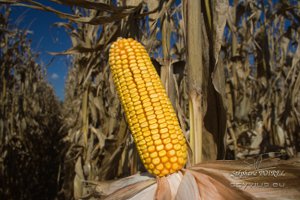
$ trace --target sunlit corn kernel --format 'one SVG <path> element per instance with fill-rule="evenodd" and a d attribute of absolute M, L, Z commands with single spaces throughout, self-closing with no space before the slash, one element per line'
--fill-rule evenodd
<path fill-rule="evenodd" d="M 143 88 L 144 82 L 143 80 L 137 80 L 135 81 L 139 89 Z M 136 79 L 137 79 L 137 78 L 136 77 Z"/>
<path fill-rule="evenodd" d="M 155 98 L 151 98 L 151 102 L 153 102 L 154 103 L 159 101 L 159 98 L 157 97 Z"/>
<path fill-rule="evenodd" d="M 180 165 L 184 165 L 186 161 L 185 160 L 184 158 L 180 157 L 178 158 L 178 162 Z"/>
<path fill-rule="evenodd" d="M 148 142 L 152 140 L 152 137 L 150 136 L 146 136 L 143 134 L 145 138 L 145 141 Z M 151 135 L 150 131 L 149 132 Z"/>
<path fill-rule="evenodd" d="M 147 148 L 145 149 L 140 150 L 142 151 L 142 154 L 149 153 Z M 147 144 L 146 146 L 148 147 Z"/>
<path fill-rule="evenodd" d="M 130 69 L 126 68 L 128 69 L 121 69 L 123 74 L 126 75 L 123 77 L 128 78 L 126 77 L 131 77 L 131 73 Z"/>
<path fill-rule="evenodd" d="M 124 47 L 124 43 L 119 43 L 120 50 L 121 49 L 125 48 Z M 126 51 L 125 50 L 121 50 L 120 53 L 120 55 L 122 55 L 126 54 Z"/>
<path fill-rule="evenodd" d="M 164 147 L 164 146 L 161 141 L 160 139 L 155 141 L 154 142 L 155 146 L 156 144 L 156 149 L 157 151 L 161 151 Z"/>
<path fill-rule="evenodd" d="M 187 150 L 187 145 L 185 144 L 181 146 L 181 148 L 182 152 L 186 152 Z"/>
<path fill-rule="evenodd" d="M 161 128 L 160 131 L 161 134 L 168 133 L 168 129 L 166 128 L 159 127 Z"/>
<path fill-rule="evenodd" d="M 145 63 L 139 63 L 138 65 L 140 69 L 147 70 L 147 67 Z"/>
<path fill-rule="evenodd" d="M 164 165 L 161 163 L 157 165 L 156 168 L 156 169 L 160 171 L 164 169 Z"/>
<path fill-rule="evenodd" d="M 164 118 L 164 114 L 159 114 L 155 117 L 158 119 L 160 119 Z"/>
<path fill-rule="evenodd" d="M 146 142 L 144 139 L 144 137 L 142 140 L 138 140 L 138 145 L 141 146 L 147 143 Z"/>
<path fill-rule="evenodd" d="M 153 140 L 151 140 L 147 142 L 147 146 L 150 146 L 154 144 Z"/>
<path fill-rule="evenodd" d="M 138 95 L 134 97 L 131 97 L 132 101 L 134 102 L 139 101 L 140 97 Z"/>
<path fill-rule="evenodd" d="M 130 84 L 128 87 L 128 89 L 132 89 L 136 87 L 136 85 L 134 84 Z"/>
<path fill-rule="evenodd" d="M 150 164 L 152 160 L 150 157 L 146 157 L 148 158 L 145 158 L 145 162 L 146 164 Z"/>
<path fill-rule="evenodd" d="M 141 74 L 145 74 L 150 73 L 146 70 L 141 70 Z M 146 85 L 147 87 L 147 84 Z"/>
<path fill-rule="evenodd" d="M 163 176 L 168 175 L 170 173 L 169 170 L 165 169 L 161 170 L 162 177 Z"/>
<path fill-rule="evenodd" d="M 168 127 L 170 129 L 174 129 L 176 127 L 173 125 L 169 124 Z"/>
<path fill-rule="evenodd" d="M 176 151 L 181 149 L 181 145 L 179 144 L 175 144 L 173 148 L 176 150 Z"/>
<path fill-rule="evenodd" d="M 131 55 L 127 54 L 129 55 L 128 58 L 130 60 L 135 60 L 136 57 L 133 55 Z"/>
<path fill-rule="evenodd" d="M 148 82 L 147 81 L 146 86 L 153 86 L 153 83 L 152 82 Z"/>
<path fill-rule="evenodd" d="M 126 98 L 130 98 L 130 94 L 124 94 L 124 96 L 122 97 Z"/>
<path fill-rule="evenodd" d="M 145 112 L 153 110 L 153 108 L 154 107 L 150 106 L 145 108 Z"/>
<path fill-rule="evenodd" d="M 178 139 L 173 139 L 172 142 L 173 145 L 177 145 L 175 144 L 179 145 L 177 143 L 179 142 Z M 181 146 L 180 144 L 179 146 Z"/>
<path fill-rule="evenodd" d="M 144 60 L 137 60 L 138 65 L 140 63 L 145 63 Z M 151 76 L 147 73 L 148 74 L 142 74 L 144 75 L 148 75 L 144 77 L 149 77 Z"/>
<path fill-rule="evenodd" d="M 138 122 L 136 125 L 135 123 L 132 127 L 134 130 L 141 127 L 139 126 Z"/>
<path fill-rule="evenodd" d="M 144 118 L 140 118 L 139 121 L 140 124 L 143 124 L 141 123 L 148 121 Z"/>
<path fill-rule="evenodd" d="M 170 135 L 176 132 L 176 130 L 174 129 L 170 129 L 169 132 Z M 176 135 L 176 134 L 175 133 L 175 135 Z"/>
<path fill-rule="evenodd" d="M 152 109 L 151 111 L 147 111 L 146 114 L 147 116 L 150 115 L 154 114 L 154 111 Z"/>
<path fill-rule="evenodd" d="M 146 119 L 151 120 L 156 118 L 156 115 L 150 115 L 146 117 L 148 118 Z"/>
<path fill-rule="evenodd" d="M 129 60 L 129 64 L 131 64 L 129 65 L 137 63 L 136 60 Z"/>
<path fill-rule="evenodd" d="M 136 128 L 134 128 L 133 131 L 136 132 L 136 136 L 141 136 L 142 135 L 140 127 Z"/>
<path fill-rule="evenodd" d="M 153 137 L 152 138 L 154 141 L 160 139 L 160 135 L 159 134 L 155 134 L 151 136 Z"/>
<path fill-rule="evenodd" d="M 159 132 L 159 130 L 157 129 L 153 129 L 151 130 L 150 130 L 152 135 L 158 134 Z"/>
<path fill-rule="evenodd" d="M 155 90 L 148 90 L 148 95 L 150 95 L 156 93 Z"/>
<path fill-rule="evenodd" d="M 172 165 L 170 162 L 167 162 L 164 164 L 167 169 L 171 169 Z"/>
<path fill-rule="evenodd" d="M 167 152 L 167 156 L 171 157 L 175 155 L 176 153 L 177 152 L 173 149 L 172 149 Z"/>
<path fill-rule="evenodd" d="M 150 165 L 149 163 L 149 168 L 152 169 L 156 168 L 155 167 L 155 165 L 151 163 Z"/>
<path fill-rule="evenodd" d="M 173 148 L 173 144 L 171 143 L 169 143 L 165 145 L 165 149 L 167 150 L 171 150 Z"/>
<path fill-rule="evenodd" d="M 117 60 L 115 63 L 116 66 L 122 66 L 121 63 L 122 65 L 122 61 L 121 60 Z M 117 71 L 118 74 L 122 73 L 122 71 Z M 122 70 L 122 69 L 121 68 L 121 70 Z"/>
<path fill-rule="evenodd" d="M 140 118 L 144 117 L 144 115 L 143 112 L 144 114 L 144 110 L 142 109 L 139 109 L 134 111 L 137 113 L 135 114 L 138 115 L 138 119 L 140 115 Z M 143 115 L 141 115 L 139 114 L 143 114 Z"/>
<path fill-rule="evenodd" d="M 124 100 L 126 104 L 127 104 L 133 101 L 131 99 L 130 97 L 128 98 L 123 98 L 123 102 Z M 133 106 L 131 107 L 128 106 L 128 108 L 127 106 L 128 110 L 132 111 L 133 109 L 134 111 L 134 107 Z"/>
<path fill-rule="evenodd" d="M 159 151 L 158 155 L 160 156 L 158 157 L 162 157 L 165 156 L 167 152 L 165 151 L 167 150 L 162 150 L 160 151 Z"/>
<path fill-rule="evenodd" d="M 135 110 L 138 110 L 143 108 L 142 105 L 136 105 L 135 108 Z"/>
<path fill-rule="evenodd" d="M 160 106 L 156 106 L 156 108 L 153 104 L 154 108 L 154 110 L 157 111 L 157 110 L 161 110 L 163 108 Z"/>
<path fill-rule="evenodd" d="M 167 123 L 163 123 L 158 125 L 160 126 L 158 127 L 162 128 L 161 130 L 162 132 L 164 129 L 165 128 L 169 125 Z M 166 130 L 164 131 L 168 131 L 168 129 Z M 165 132 L 163 132 L 163 133 L 164 133 Z"/>
<path fill-rule="evenodd" d="M 153 81 L 151 77 L 147 77 L 145 78 L 144 76 L 144 79 L 145 83 L 149 82 L 153 82 Z"/>
<path fill-rule="evenodd" d="M 177 163 L 173 163 L 172 165 L 172 169 L 176 171 L 179 169 L 179 165 Z"/>
<path fill-rule="evenodd" d="M 161 159 L 162 163 L 165 163 L 169 161 L 169 158 L 166 156 L 162 156 Z"/>
<path fill-rule="evenodd" d="M 159 110 L 155 111 L 155 114 L 160 115 L 158 114 L 163 114 L 163 111 L 162 110 Z"/>
<path fill-rule="evenodd" d="M 155 152 L 155 150 L 156 150 L 154 145 L 148 147 L 148 151 L 151 153 Z"/>
<path fill-rule="evenodd" d="M 142 151 L 146 149 L 147 149 L 146 141 L 144 139 L 145 142 L 146 143 L 140 146 L 140 150 Z"/>
<path fill-rule="evenodd" d="M 169 159 L 171 163 L 173 163 L 177 162 L 177 158 L 178 159 L 175 155 L 174 157 L 172 157 Z"/>
<path fill-rule="evenodd" d="M 140 51 L 138 51 L 138 53 L 137 51 L 135 55 L 137 56 L 137 60 L 143 60 L 141 55 L 142 55 Z M 139 49 L 134 49 L 137 50 Z"/>
<path fill-rule="evenodd" d="M 130 56 L 134 55 L 135 57 L 135 53 L 132 51 L 127 50 L 128 54 L 127 52 L 128 56 Z"/>
<path fill-rule="evenodd" d="M 151 102 L 149 101 L 147 102 L 143 102 L 143 106 L 146 107 L 147 107 L 151 106 Z M 155 115 L 154 116 L 155 118 Z"/>
<path fill-rule="evenodd" d="M 165 145 L 171 143 L 171 139 L 168 137 L 162 140 L 163 141 L 163 145 L 164 143 Z"/>
<path fill-rule="evenodd" d="M 154 142 L 155 145 L 159 145 L 162 144 L 162 140 L 160 139 L 156 140 Z"/>
<path fill-rule="evenodd" d="M 158 124 L 153 124 L 148 127 L 151 129 L 157 129 L 158 128 Z"/>
<path fill-rule="evenodd" d="M 150 157 L 153 158 L 159 157 L 158 156 L 158 155 L 157 151 L 153 151 L 155 152 L 150 153 Z"/>
<path fill-rule="evenodd" d="M 141 122 L 141 126 L 140 124 L 141 128 L 148 127 L 148 122 L 143 122 L 142 124 Z"/>
<path fill-rule="evenodd" d="M 135 118 L 131 120 L 133 124 L 138 123 L 138 119 L 136 118 Z"/>
<path fill-rule="evenodd" d="M 155 165 L 161 164 L 160 163 L 160 158 L 158 157 L 156 157 L 152 159 L 152 163 Z"/>
<path fill-rule="evenodd" d="M 177 139 L 178 137 L 179 142 L 181 140 L 184 140 L 184 135 L 182 134 L 178 134 Z"/>
<path fill-rule="evenodd" d="M 141 77 L 137 77 L 133 80 L 138 81 L 143 81 L 144 82 L 143 78 Z M 137 71 L 135 70 L 140 71 L 140 69 L 133 67 L 131 67 L 132 72 L 133 71 Z"/>
<path fill-rule="evenodd" d="M 151 135 L 151 133 L 148 129 L 148 131 L 143 131 L 143 136 L 146 137 Z"/>
<path fill-rule="evenodd" d="M 142 87 L 141 89 L 140 87 L 138 93 L 141 94 L 139 93 L 146 91 L 146 89 Z M 141 96 L 142 95 L 140 95 L 140 96 Z"/>
<path fill-rule="evenodd" d="M 147 91 L 155 91 L 154 87 L 153 86 L 149 86 L 147 87 Z M 148 86 L 147 85 L 148 84 L 152 82 L 148 82 L 144 85 Z M 151 95 L 150 96 L 151 98 Z"/>
<path fill-rule="evenodd" d="M 139 141 L 143 140 L 144 137 L 142 135 L 135 138 L 137 139 L 135 140 Z"/>
<path fill-rule="evenodd" d="M 142 74 L 142 76 L 143 78 L 147 78 L 151 77 L 150 74 L 146 73 L 148 74 Z"/>
<path fill-rule="evenodd" d="M 166 122 L 165 118 L 162 118 L 158 120 L 159 125 L 160 124 Z"/>
<path fill-rule="evenodd" d="M 151 124 L 149 125 L 157 123 L 157 120 L 155 119 L 151 119 L 153 120 L 149 120 L 149 124 Z"/>
<path fill-rule="evenodd" d="M 161 106 L 160 102 L 157 102 L 153 103 L 153 105 L 154 107 Z"/>
<path fill-rule="evenodd" d="M 184 146 L 186 142 L 185 139 L 181 139 L 183 140 L 179 140 L 179 144 L 183 146 Z"/>
<path fill-rule="evenodd" d="M 125 77 L 116 78 L 118 77 L 115 78 L 118 79 L 119 83 L 122 83 L 126 82 L 126 81 Z M 125 92 L 125 91 L 124 90 L 124 92 Z"/>
<path fill-rule="evenodd" d="M 160 173 L 160 171 L 156 169 L 154 169 L 153 172 L 154 174 L 159 175 Z"/>
<path fill-rule="evenodd" d="M 170 133 L 170 138 L 173 139 L 177 139 L 177 134 L 175 133 L 171 134 Z"/>
<path fill-rule="evenodd" d="M 148 95 L 148 92 L 146 91 L 142 91 L 144 92 L 140 92 L 139 95 L 142 96 Z"/>
<path fill-rule="evenodd" d="M 182 157 L 183 153 L 182 151 L 177 151 L 176 154 L 177 157 Z"/>
<path fill-rule="evenodd" d="M 157 98 L 159 96 L 157 94 L 154 94 L 150 95 L 150 98 Z"/>
<path fill-rule="evenodd" d="M 141 99 L 143 102 L 149 102 L 150 100 L 151 99 L 147 96 L 142 96 Z"/>
<path fill-rule="evenodd" d="M 125 54 L 124 54 L 119 57 L 123 60 L 127 59 L 127 55 Z M 119 58 L 118 57 L 118 59 L 119 59 Z"/>

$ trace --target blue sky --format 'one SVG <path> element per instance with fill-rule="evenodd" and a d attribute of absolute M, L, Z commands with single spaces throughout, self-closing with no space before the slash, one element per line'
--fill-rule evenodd
<path fill-rule="evenodd" d="M 66 21 L 51 13 L 23 7 L 16 7 L 12 6 L 12 10 L 10 18 L 10 22 L 20 28 L 25 29 L 29 29 L 33 33 L 29 35 L 29 39 L 32 41 L 31 46 L 34 51 L 40 53 L 39 59 L 36 61 L 46 66 L 47 72 L 47 77 L 48 81 L 52 84 L 57 95 L 60 100 L 64 100 L 64 87 L 65 79 L 67 75 L 68 68 L 67 64 L 67 56 L 52 56 L 47 52 L 58 52 L 63 51 L 71 47 L 71 43 L 70 39 L 68 35 L 63 28 L 59 28 L 52 25 L 56 22 Z M 65 12 L 69 12 L 71 8 L 64 6 L 59 5 L 52 3 L 47 3 L 46 5 L 54 6 L 55 8 Z M 17 23 L 18 21 L 21 17 L 20 23 Z M 52 60 L 53 58 L 53 62 L 49 62 Z"/>

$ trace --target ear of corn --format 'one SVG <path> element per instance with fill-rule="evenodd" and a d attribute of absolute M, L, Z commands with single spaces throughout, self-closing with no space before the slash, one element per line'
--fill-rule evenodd
<path fill-rule="evenodd" d="M 187 150 L 186 141 L 178 122 L 175 112 L 158 75 L 144 47 L 138 42 L 132 39 L 120 39 L 111 45 L 109 56 L 109 61 L 111 70 L 116 88 L 123 107 L 125 111 L 126 117 L 140 156 L 143 163 L 149 172 L 157 176 L 164 176 L 175 172 L 179 170 L 185 165 L 187 157 Z"/>

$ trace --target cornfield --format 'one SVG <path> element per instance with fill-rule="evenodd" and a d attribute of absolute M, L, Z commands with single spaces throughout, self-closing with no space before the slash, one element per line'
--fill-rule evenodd
<path fill-rule="evenodd" d="M 133 38 L 144 45 L 159 76 L 177 115 L 180 126 L 188 142 L 189 155 L 186 168 L 197 170 L 198 163 L 213 162 L 217 160 L 241 160 L 260 157 L 274 157 L 286 160 L 299 156 L 300 148 L 300 45 L 300 3 L 294 0 L 268 1 L 235 0 L 231 1 L 216 0 L 212 1 L 164 0 L 94 0 L 50 0 L 49 2 L 71 7 L 73 12 L 66 13 L 50 6 L 46 6 L 43 1 L 23 0 L 1 0 L 0 35 L 1 41 L 0 58 L 1 62 L 0 99 L 0 199 L 83 199 L 129 199 L 130 195 L 126 194 L 125 185 L 143 181 L 143 185 L 135 186 L 137 192 L 153 186 L 154 180 L 149 178 L 139 156 L 114 84 L 109 62 L 109 51 L 111 44 L 119 38 Z M 69 55 L 71 59 L 65 87 L 65 99 L 61 104 L 56 97 L 51 85 L 47 82 L 44 67 L 36 63 L 37 54 L 32 51 L 27 36 L 28 30 L 21 30 L 8 23 L 10 9 L 15 5 L 54 13 L 69 22 L 59 22 L 54 25 L 64 28 L 69 35 L 73 46 L 62 52 L 53 52 L 52 55 Z M 159 179 L 157 185 L 165 184 L 165 179 Z M 160 196 L 156 193 L 158 199 L 168 199 L 168 196 Z M 109 196 L 120 189 L 116 197 Z M 215 165 L 223 169 L 222 162 Z M 121 180 L 112 185 L 112 180 Z M 238 164 L 233 165 L 236 169 Z"/>
<path fill-rule="evenodd" d="M 31 51 L 29 40 L 26 39 L 28 32 L 19 30 L 8 24 L 9 8 L 1 7 L 1 30 L 0 34 L 1 40 L 0 60 L 1 66 L 1 79 L 0 87 L 1 91 L 0 124 L 0 178 L 0 199 L 36 199 L 44 195 L 50 199 L 54 198 L 58 186 L 56 180 L 60 161 L 58 157 L 61 146 L 59 144 L 62 138 L 58 132 L 60 128 L 61 108 L 52 88 L 45 80 L 45 73 L 40 65 L 35 62 L 37 55 Z"/>

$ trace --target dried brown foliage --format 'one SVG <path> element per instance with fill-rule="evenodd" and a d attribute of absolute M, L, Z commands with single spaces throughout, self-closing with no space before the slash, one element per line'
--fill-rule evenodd
<path fill-rule="evenodd" d="M 60 126 L 60 106 L 52 88 L 45 80 L 45 75 L 41 66 L 35 62 L 37 55 L 32 52 L 27 37 L 27 31 L 19 30 L 9 24 L 8 21 L 10 11 L 8 8 L 1 6 L 0 11 L 0 97 L 0 199 L 39 199 L 44 196 L 47 200 L 55 197 L 57 190 L 57 178 L 59 162 L 59 158 L 58 145 L 61 138 L 58 133 Z"/>
<path fill-rule="evenodd" d="M 52 12 L 63 18 L 68 19 L 70 23 L 56 23 L 69 31 L 73 46 L 66 51 L 52 54 L 63 54 L 73 56 L 66 85 L 62 131 L 67 135 L 64 139 L 65 148 L 60 177 L 62 185 L 58 198 L 64 199 L 95 198 L 108 195 L 105 189 L 118 186 L 103 181 L 109 179 L 124 177 L 144 170 L 140 163 L 111 78 L 108 63 L 108 52 L 110 44 L 119 37 L 132 37 L 143 43 L 149 52 L 176 111 L 182 128 L 190 142 L 192 151 L 188 165 L 205 160 L 223 159 L 226 154 L 226 159 L 239 159 L 269 152 L 284 154 L 293 157 L 299 152 L 299 90 L 300 86 L 299 65 L 299 1 L 281 1 L 275 4 L 270 1 L 233 0 L 232 5 L 223 0 L 212 1 L 204 0 L 200 3 L 185 0 L 179 1 L 105 0 L 92 1 L 88 0 L 51 0 L 53 2 L 73 7 L 73 13 L 65 13 L 45 5 L 40 1 L 25 0 L 27 1 L 8 0 L 3 2 Z M 144 184 L 129 188 L 139 190 L 153 188 L 153 183 L 143 176 Z M 118 194 L 129 195 L 121 181 L 120 185 Z M 195 186 L 194 182 L 184 181 L 184 184 Z M 160 180 L 159 185 L 165 186 L 165 180 Z"/>
<path fill-rule="evenodd" d="M 266 4 L 259 2 L 243 1 L 239 3 L 235 2 L 234 6 L 230 8 L 228 23 L 229 27 L 225 45 L 223 49 L 224 57 L 223 61 L 226 72 L 226 103 L 228 110 L 227 130 L 228 132 L 228 148 L 234 152 L 227 154 L 233 158 L 244 158 L 248 156 L 271 152 L 276 152 L 280 154 L 285 154 L 292 157 L 296 155 L 299 150 L 299 89 L 299 71 L 300 67 L 299 56 L 299 2 L 287 1 L 275 4 L 270 1 Z"/>

